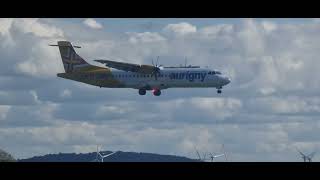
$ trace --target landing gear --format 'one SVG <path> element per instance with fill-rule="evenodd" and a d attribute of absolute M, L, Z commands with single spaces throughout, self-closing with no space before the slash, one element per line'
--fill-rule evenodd
<path fill-rule="evenodd" d="M 146 90 L 144 89 L 139 89 L 139 95 L 145 95 L 146 94 Z"/>
<path fill-rule="evenodd" d="M 220 94 L 222 93 L 222 89 L 221 91 L 222 87 L 221 87 L 217 89 L 217 93 Z"/>
<path fill-rule="evenodd" d="M 161 90 L 157 89 L 153 90 L 154 97 L 155 96 L 160 96 L 161 94 Z"/>

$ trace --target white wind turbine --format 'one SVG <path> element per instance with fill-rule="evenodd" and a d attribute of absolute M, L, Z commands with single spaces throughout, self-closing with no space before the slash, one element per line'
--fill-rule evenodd
<path fill-rule="evenodd" d="M 117 152 L 108 153 L 110 154 L 103 155 L 100 153 L 98 145 L 97 146 L 96 157 L 95 161 L 98 162 L 99 162 L 98 156 L 99 158 L 100 156 L 101 162 L 104 162 L 104 158 L 108 157 L 116 153 Z"/>

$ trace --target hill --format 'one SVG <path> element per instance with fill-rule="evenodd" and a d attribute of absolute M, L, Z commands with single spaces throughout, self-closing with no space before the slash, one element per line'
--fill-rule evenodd
<path fill-rule="evenodd" d="M 15 162 L 16 161 L 13 157 L 13 156 L 6 152 L 0 149 L 0 162 Z"/>
<path fill-rule="evenodd" d="M 163 155 L 150 153 L 146 153 L 126 152 L 119 151 L 111 156 L 104 158 L 104 162 L 197 162 L 197 160 L 188 158 L 186 157 L 170 155 Z M 94 161 L 96 157 L 96 152 L 91 152 L 93 153 L 78 153 L 80 154 L 72 153 L 67 153 L 49 154 L 42 156 L 37 156 L 25 159 L 21 159 L 17 161 L 22 162 L 90 162 Z M 103 151 L 100 153 L 104 154 L 108 154 L 112 152 L 108 151 Z"/>

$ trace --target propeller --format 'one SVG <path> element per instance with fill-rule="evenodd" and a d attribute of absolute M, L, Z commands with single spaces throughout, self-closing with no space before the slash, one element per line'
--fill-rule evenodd
<path fill-rule="evenodd" d="M 160 67 L 159 69 L 160 65 L 159 67 L 158 62 L 159 56 L 157 56 L 156 64 L 154 64 L 153 58 L 152 60 L 152 64 L 154 67 L 154 69 L 151 75 L 152 76 L 156 77 L 155 78 L 156 81 L 158 77 L 159 74 L 160 76 Z"/>

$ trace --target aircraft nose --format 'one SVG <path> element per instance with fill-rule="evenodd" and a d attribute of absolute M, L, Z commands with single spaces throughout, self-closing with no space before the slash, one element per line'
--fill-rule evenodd
<path fill-rule="evenodd" d="M 231 81 L 231 79 L 229 78 L 227 78 L 227 83 L 228 85 Z"/>
<path fill-rule="evenodd" d="M 224 80 L 224 84 L 226 85 L 230 83 L 231 81 L 231 79 L 227 77 L 225 77 Z"/>

